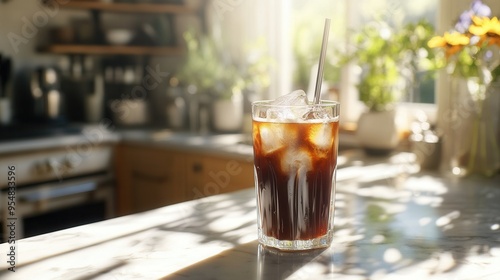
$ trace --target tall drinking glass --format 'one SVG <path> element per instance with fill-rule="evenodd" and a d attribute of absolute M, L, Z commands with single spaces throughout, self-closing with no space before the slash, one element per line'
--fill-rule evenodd
<path fill-rule="evenodd" d="M 254 163 L 258 221 L 258 239 L 261 244 L 283 250 L 306 250 L 330 246 L 333 236 L 333 225 L 338 143 L 339 111 L 340 107 L 338 102 L 321 100 L 320 104 L 285 105 L 271 101 L 257 101 L 252 104 Z"/>

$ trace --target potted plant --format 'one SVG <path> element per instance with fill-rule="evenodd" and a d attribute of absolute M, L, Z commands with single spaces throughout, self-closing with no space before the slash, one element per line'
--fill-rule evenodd
<path fill-rule="evenodd" d="M 228 72 L 217 81 L 212 93 L 211 108 L 212 126 L 215 131 L 224 132 L 235 132 L 240 130 L 243 124 L 243 95 L 242 91 L 244 86 L 243 79 L 235 72 Z"/>
<path fill-rule="evenodd" d="M 180 82 L 190 85 L 199 105 L 203 108 L 210 107 L 211 128 L 218 132 L 237 132 L 243 128 L 244 98 L 244 93 L 251 93 L 260 92 L 269 85 L 269 68 L 271 64 L 270 58 L 262 53 L 264 40 L 258 40 L 249 45 L 244 54 L 245 59 L 237 61 L 228 55 L 228 50 L 224 50 L 210 35 L 197 35 L 192 32 L 188 32 L 183 35 L 187 45 L 187 55 L 186 60 L 179 73 Z M 194 111 L 200 111 L 198 107 Z"/>
<path fill-rule="evenodd" d="M 361 69 L 361 72 L 357 86 L 360 100 L 366 105 L 367 110 L 362 113 L 358 121 L 357 132 L 357 137 L 361 146 L 370 154 L 386 154 L 394 149 L 399 143 L 399 134 L 395 116 L 395 105 L 408 89 L 413 90 L 417 87 L 416 73 L 424 69 L 432 69 L 432 52 L 428 51 L 427 40 L 432 37 L 434 30 L 431 24 L 424 20 L 414 23 L 408 23 L 398 28 L 391 27 L 387 21 L 379 20 L 365 25 L 359 32 L 354 34 L 352 52 L 348 53 L 343 59 L 345 63 L 350 62 L 357 63 Z"/>
<path fill-rule="evenodd" d="M 242 111 L 243 107 L 241 95 L 241 91 L 243 86 L 243 81 L 234 65 L 217 45 L 214 39 L 207 35 L 196 34 L 192 31 L 184 33 L 187 49 L 187 53 L 185 62 L 179 73 L 180 81 L 189 86 L 192 94 L 191 105 L 195 107 L 191 111 L 197 112 L 200 116 L 194 116 L 191 114 L 190 118 L 197 118 L 199 122 L 207 122 L 206 117 L 210 116 L 212 129 L 223 132 L 238 130 L 242 123 Z M 207 108 L 209 112 L 203 113 Z"/>

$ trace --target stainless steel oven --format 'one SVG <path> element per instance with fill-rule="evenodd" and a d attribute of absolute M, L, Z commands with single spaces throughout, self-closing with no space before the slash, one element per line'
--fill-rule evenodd
<path fill-rule="evenodd" d="M 24 151 L 0 156 L 0 207 L 2 230 L 0 242 L 5 242 L 9 233 L 8 228 L 4 225 L 12 215 L 16 217 L 16 239 L 28 237 L 76 226 L 107 219 L 114 216 L 114 180 L 111 165 L 113 147 L 111 143 L 87 144 L 84 153 L 82 149 L 83 142 L 79 140 L 78 144 L 49 149 Z M 15 208 L 13 213 L 8 212 L 8 184 L 7 171 L 10 165 L 15 167 Z"/>

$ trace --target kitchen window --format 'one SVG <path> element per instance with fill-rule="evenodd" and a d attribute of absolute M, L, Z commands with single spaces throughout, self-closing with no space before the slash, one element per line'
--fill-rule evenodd
<path fill-rule="evenodd" d="M 332 26 L 330 34 L 329 47 L 330 54 L 329 68 L 325 68 L 325 80 L 329 85 L 338 89 L 339 96 L 343 109 L 342 119 L 347 123 L 355 123 L 365 106 L 359 100 L 356 85 L 358 77 L 358 70 L 356 64 L 340 69 L 336 66 L 335 57 L 331 57 L 334 49 L 344 49 L 348 47 L 349 34 L 356 31 L 376 17 L 383 16 L 397 23 L 415 22 L 423 18 L 435 26 L 438 10 L 438 2 L 434 0 L 425 0 L 417 2 L 405 2 L 390 0 L 320 1 L 293 0 L 292 39 L 294 58 L 294 81 L 300 88 L 306 81 L 308 73 L 303 69 L 306 64 L 305 60 L 309 59 L 309 63 L 317 61 L 321 41 L 323 17 L 332 17 Z M 417 77 L 422 79 L 415 91 L 408 91 L 401 101 L 400 107 L 404 107 L 406 113 L 417 108 L 428 112 L 435 111 L 434 84 L 434 79 L 423 79 L 426 73 L 417 73 Z M 311 90 L 315 75 L 310 75 L 307 88 Z M 309 53 L 309 57 L 305 55 Z"/>
<path fill-rule="evenodd" d="M 228 48 L 237 57 L 242 57 L 241 52 L 246 43 L 261 37 L 266 38 L 268 53 L 276 61 L 271 76 L 271 88 L 257 98 L 273 98 L 295 89 L 310 89 L 315 76 L 313 67 L 319 56 L 324 20 L 327 16 L 332 19 L 329 47 L 345 45 L 348 30 L 356 30 L 370 19 L 377 13 L 389 12 L 396 16 L 403 16 L 405 21 L 415 21 L 423 17 L 436 25 L 436 35 L 450 29 L 460 13 L 469 7 L 473 0 L 433 0 L 411 1 L 385 0 L 354 0 L 332 1 L 310 0 L 276 1 L 257 0 L 253 1 L 231 1 L 238 4 L 230 7 L 222 16 L 215 15 L 215 26 L 219 25 L 224 38 L 229 42 Z M 438 74 L 435 80 L 426 81 L 414 95 L 407 95 L 399 106 L 407 116 L 407 122 L 411 122 L 411 118 L 416 111 L 425 112 L 431 122 L 437 122 L 437 107 L 446 109 L 449 90 L 445 75 Z M 342 121 L 349 123 L 355 123 L 365 106 L 359 101 L 356 88 L 356 67 L 346 67 L 325 69 L 325 80 L 331 82 L 337 79 L 338 83 L 334 86 L 338 88 L 339 98 L 342 104 Z M 500 10 L 500 3 L 492 0 L 484 0 L 492 9 L 494 13 Z M 304 67 L 301 60 L 297 58 L 297 48 L 302 48 L 301 53 L 309 63 Z"/>
<path fill-rule="evenodd" d="M 307 29 L 312 33 L 322 31 L 322 27 L 317 25 L 325 17 L 331 17 L 333 21 L 329 45 L 346 44 L 349 30 L 356 30 L 371 19 L 377 14 L 388 13 L 393 17 L 403 17 L 405 22 L 416 21 L 423 18 L 432 23 L 436 28 L 437 35 L 451 28 L 460 14 L 470 6 L 473 0 L 433 0 L 411 1 L 385 0 L 355 0 L 331 1 L 327 4 L 318 0 L 311 1 L 301 0 L 293 0 L 294 5 L 292 22 L 304 17 L 304 11 L 315 10 L 310 18 L 301 22 L 309 22 L 309 27 L 299 26 L 299 29 L 292 31 L 294 35 L 300 28 Z M 407 126 L 418 112 L 424 112 L 430 122 L 434 123 L 438 122 L 438 107 L 444 111 L 448 105 L 449 83 L 446 76 L 438 74 L 432 79 L 423 80 L 415 93 L 409 92 L 398 105 L 398 111 L 403 113 L 401 117 Z M 355 123 L 365 106 L 359 101 L 356 85 L 357 74 L 355 65 L 341 69 L 341 75 L 338 86 L 342 108 L 342 114 L 341 119 L 346 123 Z M 482 0 L 492 8 L 493 14 L 497 14 L 500 9 L 500 2 L 491 0 Z M 318 46 L 312 53 L 319 53 L 319 46 L 321 39 L 317 36 Z M 418 77 L 422 77 L 427 73 L 418 73 Z"/>
<path fill-rule="evenodd" d="M 258 0 L 254 1 L 236 1 L 238 5 L 233 6 L 221 13 L 214 13 L 214 27 L 215 33 L 220 32 L 230 53 L 235 57 L 243 57 L 241 51 L 246 43 L 261 37 L 266 38 L 269 54 L 275 61 L 271 77 L 271 88 L 258 98 L 273 98 L 296 89 L 304 89 L 311 96 L 315 80 L 315 64 L 318 60 L 322 38 L 324 18 L 332 18 L 329 45 L 329 51 L 340 46 L 345 46 L 348 30 L 355 30 L 373 18 L 374 13 L 378 14 L 390 12 L 395 16 L 403 17 L 405 21 L 414 21 L 424 18 L 432 23 L 436 24 L 439 2 L 434 0 L 424 0 L 417 3 L 392 0 L 347 0 L 341 1 L 299 0 L 287 1 L 283 0 L 271 1 Z M 355 69 L 341 69 L 336 66 L 335 58 L 329 57 L 329 67 L 325 69 L 325 78 L 326 86 L 337 88 L 343 109 L 342 119 L 348 122 L 356 122 L 364 107 L 357 97 Z M 416 94 L 405 96 L 403 103 L 405 108 L 416 108 L 430 112 L 435 111 L 434 84 L 433 80 L 422 83 Z M 419 73 L 420 78 L 425 73 Z"/>

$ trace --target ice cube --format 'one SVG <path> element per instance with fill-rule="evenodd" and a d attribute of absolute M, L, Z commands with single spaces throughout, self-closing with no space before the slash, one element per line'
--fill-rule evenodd
<path fill-rule="evenodd" d="M 269 121 L 282 121 L 287 119 L 287 115 L 289 115 L 288 110 L 289 109 L 275 108 L 268 108 L 266 112 L 266 120 Z"/>
<path fill-rule="evenodd" d="M 272 105 L 285 106 L 291 106 L 289 107 L 277 107 L 267 110 L 267 120 L 279 121 L 300 120 L 304 114 L 308 111 L 307 106 L 309 104 L 308 102 L 306 93 L 302 90 L 297 90 L 287 94 L 279 97 L 271 102 Z"/>
<path fill-rule="evenodd" d="M 309 141 L 315 145 L 319 150 L 328 150 L 332 147 L 334 139 L 333 140 L 332 134 L 333 126 L 332 128 L 332 123 L 322 123 L 312 126 L 311 128 L 309 136 Z"/>
<path fill-rule="evenodd" d="M 283 172 L 292 174 L 297 172 L 299 170 L 306 172 L 312 170 L 312 161 L 310 153 L 308 151 L 301 149 L 296 150 L 289 148 L 282 159 L 281 164 L 281 168 Z"/>
<path fill-rule="evenodd" d="M 261 124 L 259 131 L 261 139 L 262 149 L 265 154 L 271 153 L 280 148 L 284 146 L 284 131 L 283 127 L 279 125 L 267 124 Z"/>
<path fill-rule="evenodd" d="M 306 93 L 302 90 L 296 90 L 288 94 L 284 95 L 283 95 L 277 98 L 270 103 L 273 105 L 288 105 L 299 106 L 308 105 L 308 102 Z"/>
<path fill-rule="evenodd" d="M 303 115 L 302 116 L 302 120 L 306 121 L 317 120 L 328 120 L 333 118 L 331 114 L 331 111 L 320 106 L 311 106 L 311 108 Z"/>

